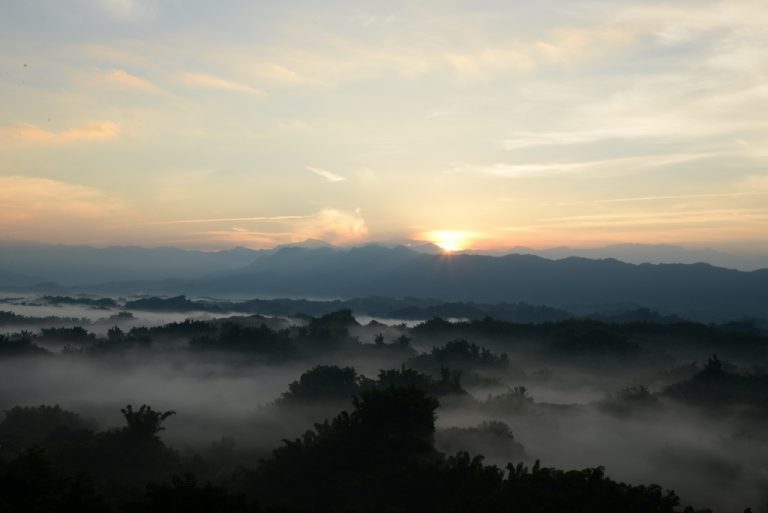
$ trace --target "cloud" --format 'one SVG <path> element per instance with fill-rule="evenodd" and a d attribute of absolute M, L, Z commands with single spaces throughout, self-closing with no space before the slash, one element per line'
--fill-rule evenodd
<path fill-rule="evenodd" d="M 562 202 L 553 203 L 551 204 L 560 206 L 567 205 L 595 205 L 613 203 L 655 202 L 660 201 L 687 199 L 733 198 L 747 198 L 757 196 L 768 195 L 768 190 L 763 191 L 748 191 L 734 192 L 712 193 L 688 194 L 665 195 L 643 196 L 617 198 L 597 199 L 584 201 Z"/>
<path fill-rule="evenodd" d="M 309 239 L 317 239 L 336 244 L 348 244 L 364 241 L 369 234 L 366 222 L 359 210 L 351 212 L 337 209 L 327 208 L 314 213 L 303 215 L 284 215 L 200 218 L 151 221 L 131 224 L 131 228 L 140 227 L 143 231 L 150 230 L 165 234 L 167 240 L 184 240 L 184 244 L 200 247 L 230 247 L 234 244 L 252 247 L 270 248 L 280 244 L 300 242 Z M 189 228 L 196 225 L 211 225 L 210 229 L 196 230 Z"/>
<path fill-rule="evenodd" d="M 664 154 L 575 162 L 550 163 L 534 164 L 515 164 L 499 163 L 488 165 L 468 165 L 456 166 L 452 171 L 460 173 L 473 173 L 506 178 L 524 178 L 547 177 L 571 174 L 623 174 L 636 172 L 644 169 L 675 164 L 702 159 L 717 155 L 713 153 L 682 153 L 678 154 Z"/>
<path fill-rule="evenodd" d="M 645 227 L 652 228 L 663 225 L 684 229 L 696 226 L 708 226 L 712 227 L 733 225 L 735 219 L 744 224 L 741 228 L 757 223 L 763 226 L 768 219 L 768 209 L 762 208 L 741 209 L 727 208 L 720 209 L 659 211 L 647 212 L 633 212 L 555 217 L 540 220 L 542 226 L 560 226 L 570 228 L 598 228 L 625 227 Z"/>
<path fill-rule="evenodd" d="M 757 195 L 762 194 L 768 194 L 768 170 L 760 174 L 750 176 L 744 179 L 739 185 L 743 188 Z"/>
<path fill-rule="evenodd" d="M 607 53 L 627 45 L 634 41 L 636 34 L 627 28 L 609 27 L 598 27 L 589 28 L 561 28 L 553 30 L 549 39 L 542 41 L 537 41 L 535 45 L 545 59 L 553 62 L 569 64 L 575 60 Z"/>
<path fill-rule="evenodd" d="M 682 115 L 677 119 L 669 115 L 646 116 L 647 119 L 632 119 L 620 126 L 609 128 L 585 128 L 581 130 L 566 131 L 514 132 L 502 142 L 503 148 L 508 151 L 547 146 L 568 146 L 604 142 L 613 140 L 632 141 L 672 141 L 679 143 L 710 137 L 719 137 L 741 131 L 758 130 L 768 128 L 768 123 L 758 121 L 744 120 L 736 122 L 723 121 L 723 123 L 709 125 L 705 124 L 697 125 Z M 601 122 L 594 119 L 593 123 Z"/>
<path fill-rule="evenodd" d="M 282 216 L 266 216 L 244 217 L 212 218 L 190 219 L 159 221 L 141 223 L 144 225 L 163 225 L 186 224 L 211 224 L 233 222 L 277 222 L 299 220 L 308 218 L 308 216 L 286 215 Z"/>
<path fill-rule="evenodd" d="M 395 22 L 399 19 L 397 16 L 393 14 L 380 15 L 364 13 L 366 14 L 356 14 L 348 17 L 349 22 L 361 26 L 366 29 L 377 25 L 385 26 Z"/>
<path fill-rule="evenodd" d="M 86 220 L 98 221 L 111 217 L 123 208 L 119 202 L 96 189 L 86 186 L 47 179 L 21 176 L 0 176 L 0 203 L 3 207 L 0 211 L 0 226 L 4 233 L 29 233 L 46 230 L 70 221 L 79 222 Z"/>
<path fill-rule="evenodd" d="M 338 182 L 345 181 L 346 177 L 337 174 L 327 170 L 310 166 L 306 166 L 307 170 L 321 177 L 330 182 Z"/>
<path fill-rule="evenodd" d="M 210 241 L 215 241 L 215 245 L 219 247 L 244 246 L 258 248 L 270 248 L 279 244 L 281 240 L 286 240 L 290 238 L 291 233 L 271 232 L 257 231 L 240 227 L 233 227 L 228 229 L 214 230 L 205 231 L 203 235 Z M 199 246 L 199 241 L 192 241 L 198 243 Z"/>
<path fill-rule="evenodd" d="M 484 20 L 479 23 L 464 11 L 428 18 L 417 24 L 397 23 L 399 15 L 354 15 L 347 18 L 347 22 L 366 28 L 366 37 L 356 31 L 342 30 L 329 31 L 317 26 L 316 20 L 298 17 L 284 33 L 283 43 L 262 53 L 258 49 L 254 52 L 288 70 L 286 78 L 307 83 L 330 85 L 393 74 L 408 77 L 435 76 L 457 78 L 463 81 L 488 80 L 512 73 L 526 73 L 545 66 L 555 65 L 569 67 L 577 63 L 616 53 L 636 41 L 638 34 L 631 28 L 615 26 L 609 21 L 599 20 L 587 26 L 557 26 L 538 32 L 535 38 L 521 30 L 520 35 L 512 35 L 506 27 L 501 33 L 493 21 Z M 301 27 L 300 36 L 296 30 L 296 25 Z M 373 31 L 380 35 L 369 37 Z"/>
<path fill-rule="evenodd" d="M 365 239 L 369 233 L 366 223 L 359 210 L 349 212 L 333 209 L 323 209 L 311 218 L 300 222 L 294 234 L 294 242 L 309 239 L 317 239 L 336 244 L 345 244 L 359 242 Z"/>
<path fill-rule="evenodd" d="M 658 118 L 652 122 L 640 120 L 630 120 L 621 126 L 615 126 L 611 128 L 584 129 L 580 130 L 568 131 L 515 132 L 503 141 L 503 148 L 509 151 L 528 148 L 547 146 L 564 146 L 594 143 L 611 140 L 623 140 L 665 138 L 681 139 L 702 136 L 714 135 L 728 131 L 732 127 L 698 126 L 688 126 L 686 131 L 679 120 Z"/>
<path fill-rule="evenodd" d="M 108 83 L 120 88 L 155 93 L 161 91 L 160 88 L 150 81 L 131 74 L 123 70 L 115 70 L 107 74 L 106 79 Z"/>
<path fill-rule="evenodd" d="M 155 15 L 157 10 L 156 6 L 153 2 L 146 0 L 85 0 L 87 3 L 92 5 L 111 18 L 123 21 L 136 21 L 149 18 Z"/>
<path fill-rule="evenodd" d="M 57 132 L 46 130 L 34 124 L 26 123 L 18 123 L 4 129 L 0 129 L 0 137 L 17 143 L 29 143 L 33 144 L 40 143 L 70 143 L 82 141 L 102 141 L 117 137 L 121 131 L 120 126 L 113 122 L 93 122 L 82 126 Z"/>
<path fill-rule="evenodd" d="M 511 72 L 526 72 L 547 64 L 571 65 L 578 61 L 603 55 L 615 51 L 631 43 L 635 36 L 630 31 L 618 28 L 592 27 L 594 28 L 561 28 L 551 31 L 547 38 L 540 40 L 514 40 L 499 44 L 486 44 L 467 49 L 446 54 L 444 58 L 457 74 L 465 78 L 478 79 L 488 79 L 500 73 Z"/>
<path fill-rule="evenodd" d="M 250 66 L 248 69 L 261 79 L 279 83 L 292 84 L 299 84 L 313 82 L 292 69 L 278 63 L 267 61 L 263 61 Z"/>
<path fill-rule="evenodd" d="M 266 94 L 265 92 L 246 84 L 233 81 L 212 75 L 195 73 L 184 73 L 181 77 L 182 81 L 187 84 L 193 86 L 207 89 L 211 89 L 250 94 L 256 96 L 262 96 Z"/>

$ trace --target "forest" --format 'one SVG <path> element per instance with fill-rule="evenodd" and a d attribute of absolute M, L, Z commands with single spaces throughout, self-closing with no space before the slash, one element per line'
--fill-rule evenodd
<path fill-rule="evenodd" d="M 759 512 L 768 509 L 768 437 L 768 333 L 750 319 L 706 325 L 651 312 L 519 322 L 484 316 L 401 321 L 366 318 L 347 308 L 314 315 L 317 305 L 291 315 L 184 308 L 187 298 L 121 300 L 107 297 L 44 296 L 4 301 L 8 310 L 0 312 L 0 409 L 0 511 L 401 512 L 419 511 L 536 512 Z M 299 307 L 299 302 L 281 301 L 272 308 Z"/>

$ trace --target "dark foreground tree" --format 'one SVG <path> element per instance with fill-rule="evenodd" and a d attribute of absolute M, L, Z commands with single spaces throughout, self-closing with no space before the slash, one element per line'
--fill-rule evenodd
<path fill-rule="evenodd" d="M 186 459 L 169 449 L 158 436 L 171 412 L 158 412 L 147 406 L 125 408 L 126 427 L 98 433 L 80 428 L 71 415 L 46 408 L 43 415 L 31 415 L 48 422 L 52 416 L 75 427 L 59 426 L 42 441 L 43 448 L 25 447 L 10 459 L 0 458 L 0 511 L 43 513 L 63 512 L 96 513 L 198 513 L 356 512 L 387 513 L 554 513 L 693 513 L 693 509 L 680 510 L 678 496 L 657 486 L 634 486 L 609 480 L 602 468 L 569 471 L 509 464 L 506 468 L 484 464 L 482 455 L 473 457 L 464 451 L 447 457 L 434 448 L 436 399 L 413 386 L 364 389 L 353 401 L 353 409 L 317 425 L 295 441 L 287 441 L 256 469 L 222 474 L 210 485 L 198 458 Z M 510 430 L 504 425 L 486 426 L 500 436 L 512 438 Z"/>
<path fill-rule="evenodd" d="M 353 367 L 340 367 L 333 365 L 319 365 L 301 374 L 300 379 L 289 384 L 289 390 L 280 397 L 279 402 L 285 404 L 293 404 L 317 401 L 346 401 L 359 393 L 364 382 L 364 378 L 358 374 Z"/>
<path fill-rule="evenodd" d="M 138 410 L 134 410 L 133 406 L 129 404 L 121 411 L 126 421 L 127 425 L 125 429 L 129 435 L 138 439 L 148 439 L 154 437 L 166 428 L 162 424 L 170 416 L 175 415 L 176 411 L 169 411 L 161 412 L 153 410 L 150 406 L 142 405 Z"/>
<path fill-rule="evenodd" d="M 433 448 L 436 401 L 417 388 L 366 389 L 354 402 L 354 409 L 316 426 L 297 440 L 288 441 L 255 471 L 241 471 L 234 477 L 238 489 L 259 499 L 265 506 L 316 513 L 345 512 L 409 512 L 546 513 L 559 512 L 580 513 L 679 513 L 679 499 L 674 493 L 655 486 L 634 486 L 616 482 L 606 477 L 602 468 L 568 471 L 540 467 L 538 463 L 530 469 L 522 465 L 509 465 L 506 469 L 484 464 L 482 456 L 471 457 L 465 452 L 447 458 Z"/>
<path fill-rule="evenodd" d="M 257 503 L 246 498 L 244 494 L 234 494 L 225 487 L 208 483 L 200 484 L 195 476 L 188 474 L 177 476 L 167 483 L 153 483 L 148 485 L 143 499 L 132 504 L 127 509 L 127 513 L 253 513 L 259 513 L 263 511 Z"/>
<path fill-rule="evenodd" d="M 52 462 L 43 449 L 33 447 L 8 463 L 0 462 L 0 511 L 5 512 L 43 513 L 66 512 L 91 513 L 108 513 L 113 510 L 96 490 L 91 479 L 85 475 L 68 473 Z"/>

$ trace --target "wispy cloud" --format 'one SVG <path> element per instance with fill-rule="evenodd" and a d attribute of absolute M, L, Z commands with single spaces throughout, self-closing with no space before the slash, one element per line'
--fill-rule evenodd
<path fill-rule="evenodd" d="M 453 172 L 482 174 L 492 176 L 510 178 L 524 178 L 547 177 L 561 175 L 595 173 L 601 174 L 605 173 L 616 174 L 630 173 L 649 168 L 675 164 L 707 158 L 718 154 L 712 153 L 683 153 L 667 155 L 663 154 L 589 161 L 535 164 L 515 164 L 499 163 L 488 165 L 462 165 L 454 167 Z"/>
<path fill-rule="evenodd" d="M 242 93 L 258 96 L 262 96 L 266 94 L 264 91 L 244 83 L 238 82 L 213 75 L 197 73 L 185 73 L 181 75 L 181 79 L 185 84 L 197 87 L 226 91 Z"/>
<path fill-rule="evenodd" d="M 170 225 L 193 224 L 210 224 L 234 222 L 275 222 L 299 220 L 308 218 L 308 216 L 288 215 L 283 216 L 265 216 L 243 217 L 188 219 L 165 220 L 142 223 L 140 225 Z"/>
<path fill-rule="evenodd" d="M 722 198 L 735 198 L 768 195 L 768 191 L 754 191 L 750 192 L 711 193 L 694 194 L 662 195 L 616 198 L 600 199 L 574 202 L 562 202 L 552 203 L 551 205 L 565 206 L 570 205 L 598 204 L 619 203 L 645 202 L 662 201 L 684 199 L 699 199 Z"/>
<path fill-rule="evenodd" d="M 525 234 L 526 239 L 543 241 L 547 244 L 559 244 L 565 238 L 572 242 L 587 241 L 598 243 L 631 241 L 652 243 L 718 240 L 754 240 L 762 234 L 768 221 L 768 208 L 716 208 L 714 209 L 690 210 L 682 209 L 655 211 L 618 212 L 599 214 L 562 216 L 537 219 L 532 223 L 519 226 L 502 226 L 497 229 L 501 232 L 518 233 Z"/>
<path fill-rule="evenodd" d="M 93 122 L 82 126 L 57 132 L 44 129 L 35 124 L 27 123 L 19 123 L 0 130 L 0 136 L 13 142 L 26 143 L 66 143 L 82 141 L 99 141 L 111 139 L 117 137 L 121 131 L 120 126 L 113 122 Z"/>
<path fill-rule="evenodd" d="M 0 213 L 0 228 L 17 232 L 33 232 L 45 228 L 47 224 L 58 224 L 71 220 L 96 219 L 106 219 L 121 209 L 120 203 L 101 191 L 87 186 L 48 179 L 22 176 L 0 176 L 0 204 L 4 205 Z"/>
<path fill-rule="evenodd" d="M 155 2 L 148 0 L 84 0 L 88 3 L 92 5 L 113 19 L 124 21 L 134 21 L 143 19 L 153 16 L 156 12 L 156 7 Z"/>
<path fill-rule="evenodd" d="M 395 22 L 399 19 L 396 15 L 392 14 L 381 15 L 365 13 L 366 14 L 356 14 L 348 17 L 349 22 L 363 27 L 368 28 L 378 25 L 384 26 Z"/>
<path fill-rule="evenodd" d="M 279 241 L 288 240 L 292 234 L 283 232 L 268 232 L 251 230 L 246 228 L 238 227 L 227 228 L 229 229 L 211 230 L 202 233 L 202 236 L 208 240 L 209 244 L 212 240 L 216 246 L 229 246 L 233 245 L 251 247 L 259 247 L 270 248 L 280 243 Z"/>
<path fill-rule="evenodd" d="M 660 137 L 671 137 L 675 138 L 692 136 L 691 131 L 681 131 L 679 126 L 654 126 L 633 124 L 631 121 L 621 126 L 608 129 L 586 129 L 575 131 L 563 131 L 519 132 L 512 134 L 502 142 L 504 149 L 511 151 L 520 149 L 544 146 L 565 146 L 592 143 L 615 139 L 636 139 Z M 706 132 L 711 134 L 711 128 Z"/>
<path fill-rule="evenodd" d="M 684 210 L 617 213 L 555 217 L 540 220 L 543 225 L 553 225 L 566 227 L 603 228 L 614 226 L 639 226 L 670 225 L 679 226 L 684 228 L 696 224 L 733 223 L 736 219 L 743 222 L 752 221 L 763 221 L 768 220 L 768 208 L 753 208 L 751 209 L 726 209 Z"/>
<path fill-rule="evenodd" d="M 299 223 L 294 234 L 297 240 L 316 239 L 337 244 L 343 244 L 363 241 L 368 236 L 368 227 L 359 209 L 352 212 L 328 208 L 320 211 L 315 215 Z"/>
<path fill-rule="evenodd" d="M 195 223 L 252 221 L 281 221 L 276 230 L 261 229 L 257 230 L 238 226 L 209 230 L 198 234 L 205 239 L 206 245 L 225 247 L 235 244 L 256 247 L 272 247 L 279 244 L 300 242 L 307 239 L 316 239 L 336 244 L 346 244 L 364 241 L 368 234 L 367 224 L 359 210 L 351 212 L 337 209 L 327 208 L 313 214 L 304 216 L 285 216 L 246 218 L 235 218 L 204 220 L 190 220 Z"/>
<path fill-rule="evenodd" d="M 156 85 L 148 80 L 129 73 L 124 70 L 113 70 L 106 75 L 105 79 L 110 84 L 120 88 L 153 93 L 159 92 L 162 90 Z"/>
<path fill-rule="evenodd" d="M 617 51 L 633 41 L 636 36 L 630 31 L 619 28 L 607 28 L 598 26 L 583 28 L 563 28 L 554 30 L 544 38 L 539 40 L 514 40 L 502 45 L 486 45 L 448 53 L 444 58 L 457 74 L 466 78 L 487 79 L 506 72 L 526 72 L 545 65 L 552 64 L 569 66 L 578 61 Z"/>
<path fill-rule="evenodd" d="M 320 168 L 310 166 L 306 166 L 307 170 L 321 177 L 330 182 L 338 182 L 345 181 L 346 177 L 340 175 L 330 171 Z"/>
<path fill-rule="evenodd" d="M 721 123 L 696 123 L 696 116 L 706 112 L 698 106 L 687 112 L 683 109 L 648 112 L 643 112 L 642 101 L 633 106 L 630 102 L 619 105 L 611 105 L 607 102 L 598 102 L 586 108 L 593 114 L 583 122 L 585 126 L 581 130 L 563 131 L 518 132 L 511 133 L 502 143 L 503 148 L 508 151 L 547 146 L 567 146 L 583 144 L 600 143 L 613 140 L 651 140 L 680 143 L 710 137 L 720 137 L 745 131 L 764 131 L 768 126 L 768 122 L 748 118 L 736 120 L 723 119 Z M 750 91 L 740 91 L 739 95 L 746 95 Z M 608 128 L 598 126 L 608 124 Z M 623 116 L 631 119 L 622 120 Z M 651 101 L 650 94 L 647 100 Z"/>
<path fill-rule="evenodd" d="M 284 65 L 269 61 L 261 61 L 248 66 L 247 69 L 260 79 L 272 82 L 287 84 L 300 84 L 314 82 L 296 71 Z"/>

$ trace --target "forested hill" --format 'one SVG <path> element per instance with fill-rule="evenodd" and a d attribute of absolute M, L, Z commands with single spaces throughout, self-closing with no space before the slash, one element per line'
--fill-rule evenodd
<path fill-rule="evenodd" d="M 704 311 L 743 315 L 763 315 L 768 309 L 768 270 L 744 272 L 719 268 L 705 264 L 629 264 L 610 259 L 596 260 L 577 258 L 551 260 L 529 255 L 511 255 L 500 257 L 469 255 L 432 255 L 415 252 L 403 247 L 366 246 L 343 251 L 324 249 L 287 248 L 260 258 L 247 267 L 210 278 L 181 285 L 190 292 L 229 293 L 319 297 L 402 296 L 431 297 L 452 301 L 523 302 L 566 308 L 581 305 L 628 304 L 680 312 Z"/>
<path fill-rule="evenodd" d="M 763 318 L 768 310 L 768 270 L 746 272 L 716 267 L 706 264 L 630 264 L 611 259 L 598 260 L 574 257 L 552 260 L 530 255 L 513 254 L 499 257 L 463 254 L 429 254 L 402 246 L 392 247 L 369 245 L 353 248 L 317 247 L 287 247 L 264 252 L 217 254 L 217 267 L 195 261 L 196 275 L 185 275 L 180 270 L 188 271 L 173 251 L 158 260 L 164 267 L 162 273 L 154 271 L 141 279 L 126 279 L 126 273 L 101 271 L 99 282 L 57 283 L 65 289 L 106 293 L 137 293 L 259 297 L 347 298 L 376 296 L 432 298 L 447 301 L 503 302 L 537 304 L 570 310 L 611 305 L 649 308 L 678 314 L 729 318 L 750 316 Z M 36 288 L 42 291 L 64 291 L 53 284 Z M 0 285 L 18 286 L 19 279 L 14 277 L 13 283 Z M 142 271 L 134 269 L 132 276 L 143 276 Z M 177 263 L 179 272 L 175 275 L 170 271 Z M 11 273 L 27 270 L 14 267 Z M 76 277 L 74 271 L 66 276 Z"/>

